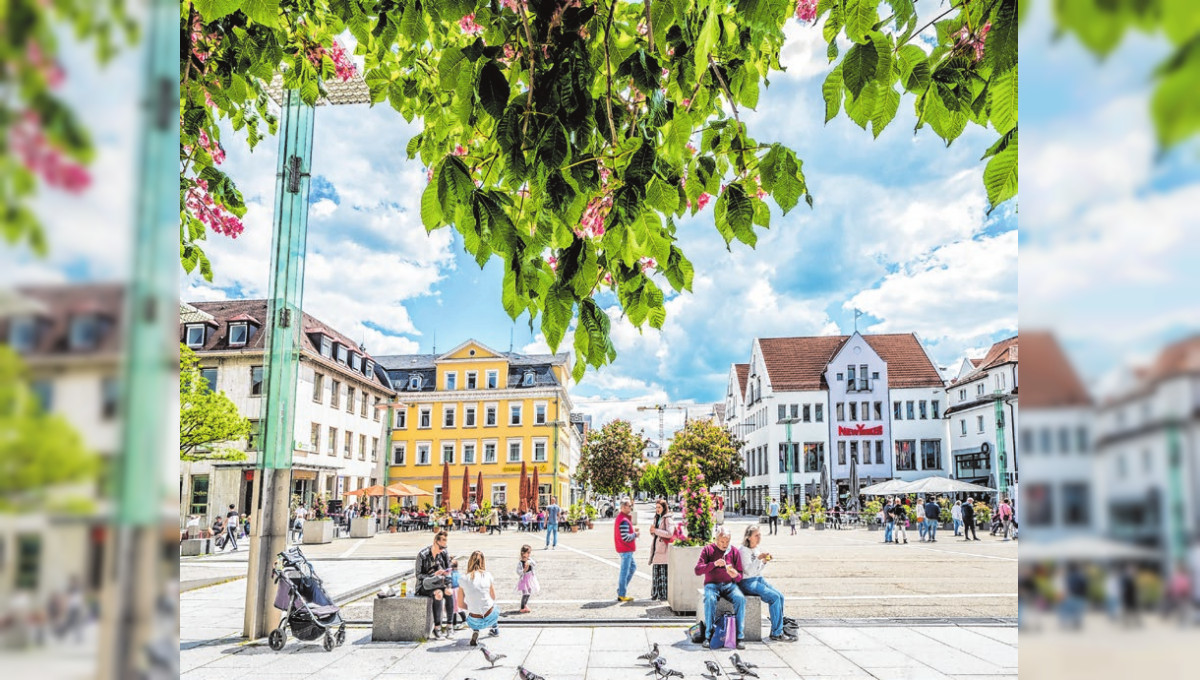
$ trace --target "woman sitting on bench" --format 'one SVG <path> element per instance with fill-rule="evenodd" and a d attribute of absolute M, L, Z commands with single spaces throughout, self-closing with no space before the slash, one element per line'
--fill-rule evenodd
<path fill-rule="evenodd" d="M 773 559 L 772 555 L 762 551 L 758 546 L 762 539 L 758 525 L 749 525 L 746 530 L 743 545 L 738 549 L 743 569 L 743 578 L 738 586 L 744 594 L 757 596 L 769 606 L 771 625 L 770 640 L 794 642 L 799 638 L 784 631 L 784 599 L 781 593 L 767 583 L 762 574 L 766 564 Z"/>

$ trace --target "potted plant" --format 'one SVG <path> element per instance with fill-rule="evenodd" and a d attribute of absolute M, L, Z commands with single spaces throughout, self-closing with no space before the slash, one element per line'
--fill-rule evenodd
<path fill-rule="evenodd" d="M 938 501 L 939 508 L 940 507 L 938 519 L 941 523 L 943 529 L 953 530 L 953 520 L 952 509 L 948 499 L 943 498 Z"/>
<path fill-rule="evenodd" d="M 863 512 L 863 518 L 870 531 L 878 531 L 882 528 L 878 516 L 882 509 L 882 502 L 877 499 L 873 499 L 865 504 Z"/>
<path fill-rule="evenodd" d="M 583 505 L 586 515 L 586 524 L 588 529 L 594 529 L 594 521 L 598 514 L 598 510 L 594 505 L 588 504 Z"/>
<path fill-rule="evenodd" d="M 702 473 L 694 463 L 689 465 L 682 481 L 682 522 L 685 535 L 673 543 L 668 553 L 668 604 L 674 612 L 690 612 L 696 609 L 696 591 L 703 586 L 703 577 L 695 575 L 694 569 L 703 547 L 711 541 L 714 528 L 713 502 Z"/>
<path fill-rule="evenodd" d="M 808 507 L 808 511 L 812 518 L 814 526 L 817 530 L 825 530 L 825 508 L 822 499 L 818 497 L 814 497 L 809 502 Z"/>
<path fill-rule="evenodd" d="M 974 505 L 974 518 L 977 527 L 983 527 L 985 531 L 991 521 L 991 509 L 987 504 L 977 500 Z"/>
<path fill-rule="evenodd" d="M 801 528 L 805 529 L 809 528 L 812 518 L 812 513 L 806 508 L 799 512 L 799 516 Z"/>

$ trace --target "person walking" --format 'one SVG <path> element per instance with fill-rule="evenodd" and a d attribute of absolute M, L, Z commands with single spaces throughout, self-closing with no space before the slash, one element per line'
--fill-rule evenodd
<path fill-rule="evenodd" d="M 546 542 L 545 549 L 551 549 L 551 535 L 553 535 L 553 548 L 556 549 L 557 543 L 559 517 L 561 512 L 561 508 L 557 503 L 556 497 L 550 496 L 550 503 L 546 509 L 547 524 L 546 525 Z"/>
<path fill-rule="evenodd" d="M 500 531 L 499 510 L 493 506 L 488 516 L 488 520 L 489 536 Z"/>
<path fill-rule="evenodd" d="M 704 577 L 704 623 L 705 647 L 709 647 L 713 633 L 718 598 L 724 597 L 733 604 L 737 625 L 737 649 L 744 649 L 744 628 L 745 598 L 738 585 L 742 580 L 743 568 L 739 551 L 731 547 L 731 534 L 728 528 L 722 525 L 716 528 L 714 542 L 703 548 L 694 570 L 695 575 Z"/>
<path fill-rule="evenodd" d="M 651 552 L 649 561 L 652 571 L 652 586 L 650 599 L 660 601 L 666 600 L 668 596 L 668 552 L 673 539 L 673 529 L 668 505 L 665 499 L 660 498 L 656 502 L 656 513 L 650 531 L 653 536 Z"/>
<path fill-rule="evenodd" d="M 1141 626 L 1141 621 L 1139 612 L 1138 593 L 1136 579 L 1136 569 L 1131 565 L 1127 565 L 1121 573 L 1121 592 L 1122 620 L 1123 624 Z"/>
<path fill-rule="evenodd" d="M 293 543 L 298 543 L 302 540 L 304 522 L 307 518 L 308 514 L 307 508 L 302 504 L 295 509 L 293 517 Z"/>
<path fill-rule="evenodd" d="M 892 497 L 887 497 L 882 511 L 884 527 L 884 543 L 892 543 L 894 538 L 894 531 L 895 523 L 893 513 L 894 506 Z"/>
<path fill-rule="evenodd" d="M 516 570 L 518 578 L 516 590 L 521 596 L 521 605 L 519 613 L 531 613 L 527 605 L 530 597 L 541 590 L 535 572 L 536 563 L 531 556 L 531 546 L 523 545 L 520 552 L 520 558 Z"/>
<path fill-rule="evenodd" d="M 976 523 L 974 513 L 974 502 L 972 497 L 968 497 L 962 506 L 961 513 L 964 526 L 963 533 L 964 541 L 974 540 L 979 541 L 976 530 Z"/>
<path fill-rule="evenodd" d="M 628 498 L 623 498 L 620 504 L 620 510 L 614 523 L 614 538 L 615 548 L 620 558 L 621 562 L 617 593 L 617 600 L 623 602 L 633 601 L 627 594 L 628 585 L 636 571 L 634 556 L 636 549 L 636 540 L 640 531 L 632 526 L 632 501 Z"/>
<path fill-rule="evenodd" d="M 954 524 L 954 536 L 956 537 L 960 535 L 960 531 L 963 525 L 962 501 L 955 501 L 955 503 L 951 510 L 952 519 Z"/>
<path fill-rule="evenodd" d="M 926 535 L 929 542 L 936 542 L 936 533 L 940 517 L 941 508 L 931 495 L 927 497 L 924 507 L 926 522 Z"/>
<path fill-rule="evenodd" d="M 444 529 L 437 529 L 432 545 L 424 548 L 418 553 L 416 561 L 416 596 L 433 598 L 433 629 L 431 633 L 432 640 L 444 636 L 448 638 L 452 636 L 450 622 L 452 611 L 452 598 L 450 559 L 447 551 L 448 535 Z"/>
<path fill-rule="evenodd" d="M 918 503 L 916 506 L 916 521 L 919 533 L 919 542 L 927 542 L 928 536 L 928 526 L 926 520 L 926 507 L 922 504 Z"/>
<path fill-rule="evenodd" d="M 904 544 L 908 544 L 906 531 L 908 522 L 907 505 L 898 502 L 892 509 L 895 523 L 894 535 L 896 544 L 900 544 L 902 538 Z"/>
<path fill-rule="evenodd" d="M 496 599 L 494 578 L 486 569 L 486 562 L 483 552 L 478 550 L 473 552 L 468 560 L 466 574 L 460 579 L 457 600 L 458 607 L 467 612 L 466 625 L 473 631 L 470 641 L 470 646 L 476 646 L 480 630 L 489 630 L 489 636 L 499 636 L 498 613 L 495 606 Z"/>
<path fill-rule="evenodd" d="M 779 517 L 779 503 L 777 499 L 771 499 L 769 506 L 769 522 L 772 536 L 777 534 Z"/>
<path fill-rule="evenodd" d="M 1008 499 L 1003 497 L 998 509 L 998 514 L 1001 522 L 1002 532 L 1002 540 L 1007 541 L 1011 540 L 1010 532 L 1013 515 L 1013 511 Z"/>
<path fill-rule="evenodd" d="M 769 585 L 762 575 L 767 563 L 773 559 L 772 555 L 762 551 L 759 547 L 761 535 L 758 525 L 749 525 L 745 532 L 743 544 L 738 550 L 743 569 L 743 577 L 739 585 L 742 594 L 758 596 L 769 608 L 771 625 L 770 640 L 794 642 L 799 638 L 784 631 L 784 597 L 778 590 Z"/>
<path fill-rule="evenodd" d="M 225 519 L 225 540 L 226 546 L 232 546 L 231 551 L 238 551 L 238 546 L 237 540 L 241 525 L 240 514 L 235 508 L 235 504 L 229 504 Z"/>

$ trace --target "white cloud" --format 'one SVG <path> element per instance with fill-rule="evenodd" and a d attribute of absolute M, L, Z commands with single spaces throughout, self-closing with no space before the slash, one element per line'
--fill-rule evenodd
<path fill-rule="evenodd" d="M 333 201 L 324 197 L 310 206 L 310 219 L 319 220 L 330 216 L 338 209 L 338 205 Z"/>

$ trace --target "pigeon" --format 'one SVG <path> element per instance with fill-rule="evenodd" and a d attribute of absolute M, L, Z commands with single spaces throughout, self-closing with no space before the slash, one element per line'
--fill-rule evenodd
<path fill-rule="evenodd" d="M 744 662 L 741 660 L 739 655 L 736 652 L 731 655 L 731 662 L 737 665 L 741 665 L 747 668 L 757 668 L 759 665 L 752 663 L 748 662 Z"/>
<path fill-rule="evenodd" d="M 532 672 L 522 666 L 518 666 L 519 677 L 523 680 L 545 680 L 543 677 Z"/>
<path fill-rule="evenodd" d="M 678 670 L 672 669 L 664 669 L 664 678 L 676 677 L 683 678 L 684 674 Z"/>
<path fill-rule="evenodd" d="M 710 674 L 714 676 L 719 676 L 723 674 L 718 664 L 710 660 L 705 660 L 705 665 Z"/>
<path fill-rule="evenodd" d="M 751 670 L 750 666 L 741 661 L 741 660 L 736 653 L 732 655 L 731 660 L 737 672 L 743 676 L 749 676 L 757 678 L 759 677 L 756 673 Z"/>
<path fill-rule="evenodd" d="M 491 666 L 494 667 L 497 662 L 506 657 L 505 654 L 491 652 L 482 642 L 479 646 L 480 651 L 482 652 L 486 660 L 490 662 Z"/>
<path fill-rule="evenodd" d="M 660 652 L 658 643 L 654 642 L 650 651 L 638 657 L 639 660 L 646 660 L 652 664 L 655 659 L 659 657 Z"/>
<path fill-rule="evenodd" d="M 652 675 L 661 676 L 666 662 L 665 657 L 659 656 L 649 663 L 652 667 L 650 672 L 645 675 Z"/>

